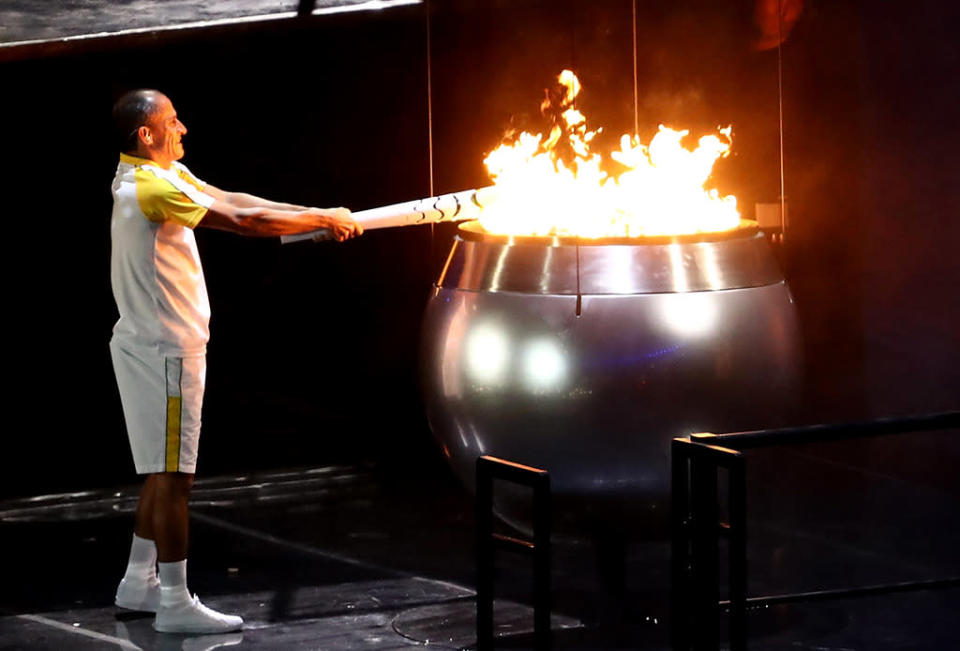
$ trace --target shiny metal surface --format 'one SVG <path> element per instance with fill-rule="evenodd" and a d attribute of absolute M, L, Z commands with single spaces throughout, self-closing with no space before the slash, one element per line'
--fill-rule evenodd
<path fill-rule="evenodd" d="M 709 236 L 703 235 L 668 238 L 646 238 L 643 245 L 636 245 L 637 240 L 615 239 L 597 241 L 565 239 L 553 238 L 512 238 L 483 235 L 475 222 L 468 222 L 461 227 L 438 283 L 440 287 L 476 291 L 499 292 L 507 291 L 542 294 L 628 294 L 717 290 L 767 285 L 782 280 L 782 275 L 763 236 L 752 222 L 745 221 L 737 231 Z"/>
<path fill-rule="evenodd" d="M 569 292 L 475 290 L 468 279 L 487 278 L 490 257 L 501 256 L 504 262 L 499 278 L 518 277 L 532 270 L 531 258 L 548 260 L 545 252 L 503 250 L 503 244 L 476 241 L 463 258 L 455 285 L 437 287 L 427 304 L 422 342 L 423 377 L 428 416 L 435 436 L 457 475 L 472 488 L 476 456 L 490 454 L 550 471 L 555 494 L 665 497 L 669 491 L 669 441 L 675 436 L 696 431 L 726 431 L 782 424 L 799 387 L 799 350 L 796 317 L 791 295 L 782 277 L 754 286 L 703 291 L 649 293 L 650 284 L 637 280 L 635 293 L 625 292 L 626 282 L 616 285 L 621 293 L 584 293 L 579 317 L 576 296 Z M 672 266 L 661 245 L 592 247 L 599 265 L 681 288 L 679 266 Z M 739 245 L 757 248 L 748 261 L 770 256 L 765 243 L 749 233 Z M 718 260 L 727 242 L 700 242 L 692 259 L 704 260 L 713 246 Z M 554 246 L 551 260 L 569 259 L 570 251 Z M 737 270 L 722 268 L 717 277 L 735 278 Z M 519 273 L 509 266 L 516 260 L 524 260 Z M 451 258 L 455 260 L 463 243 L 458 242 Z M 449 264 L 443 280 L 451 279 Z M 560 266 L 556 273 L 571 275 Z"/>

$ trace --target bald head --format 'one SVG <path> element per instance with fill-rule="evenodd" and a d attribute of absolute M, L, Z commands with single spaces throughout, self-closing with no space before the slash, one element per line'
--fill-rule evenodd
<path fill-rule="evenodd" d="M 163 93 L 152 89 L 138 89 L 127 93 L 120 97 L 114 105 L 112 113 L 115 129 L 117 147 L 121 152 L 132 154 L 136 152 L 138 140 L 137 131 L 139 127 L 147 124 L 157 113 L 164 103 L 169 101 Z"/>

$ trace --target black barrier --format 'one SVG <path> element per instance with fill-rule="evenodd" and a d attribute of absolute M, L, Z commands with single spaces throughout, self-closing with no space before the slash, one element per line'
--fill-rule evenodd
<path fill-rule="evenodd" d="M 746 606 L 758 606 L 948 587 L 960 585 L 960 577 L 953 578 L 747 598 L 746 592 L 746 490 L 744 449 L 833 441 L 926 431 L 960 428 L 960 411 L 913 417 L 723 434 L 696 434 L 672 441 L 672 638 L 674 651 L 702 651 L 719 649 L 720 613 L 725 607 L 729 613 L 729 648 L 734 651 L 747 649 Z M 719 599 L 719 561 L 721 537 L 728 542 L 728 600 Z M 718 481 L 720 468 L 728 473 L 728 521 L 720 522 Z"/>
<path fill-rule="evenodd" d="M 494 558 L 496 548 L 532 555 L 534 568 L 534 649 L 547 650 L 551 647 L 550 628 L 551 594 L 550 555 L 551 512 L 549 475 L 546 471 L 487 456 L 480 456 L 476 466 L 476 499 L 477 609 L 477 650 L 482 651 L 493 649 Z M 533 488 L 533 540 L 524 540 L 494 532 L 493 493 L 494 480 L 501 480 Z"/>

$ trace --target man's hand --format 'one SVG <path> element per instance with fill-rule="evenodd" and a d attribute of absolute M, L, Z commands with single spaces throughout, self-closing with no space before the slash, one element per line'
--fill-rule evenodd
<path fill-rule="evenodd" d="M 341 241 L 363 234 L 363 227 L 351 216 L 350 210 L 342 207 L 327 209 L 312 208 L 307 211 L 311 216 L 319 218 L 319 227 L 329 231 L 332 238 Z"/>

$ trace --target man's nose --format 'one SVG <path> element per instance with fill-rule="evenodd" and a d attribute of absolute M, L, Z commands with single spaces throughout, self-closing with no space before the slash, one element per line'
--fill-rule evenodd
<path fill-rule="evenodd" d="M 183 122 L 178 120 L 179 129 L 183 135 L 187 133 L 187 129 L 184 123 Z"/>

